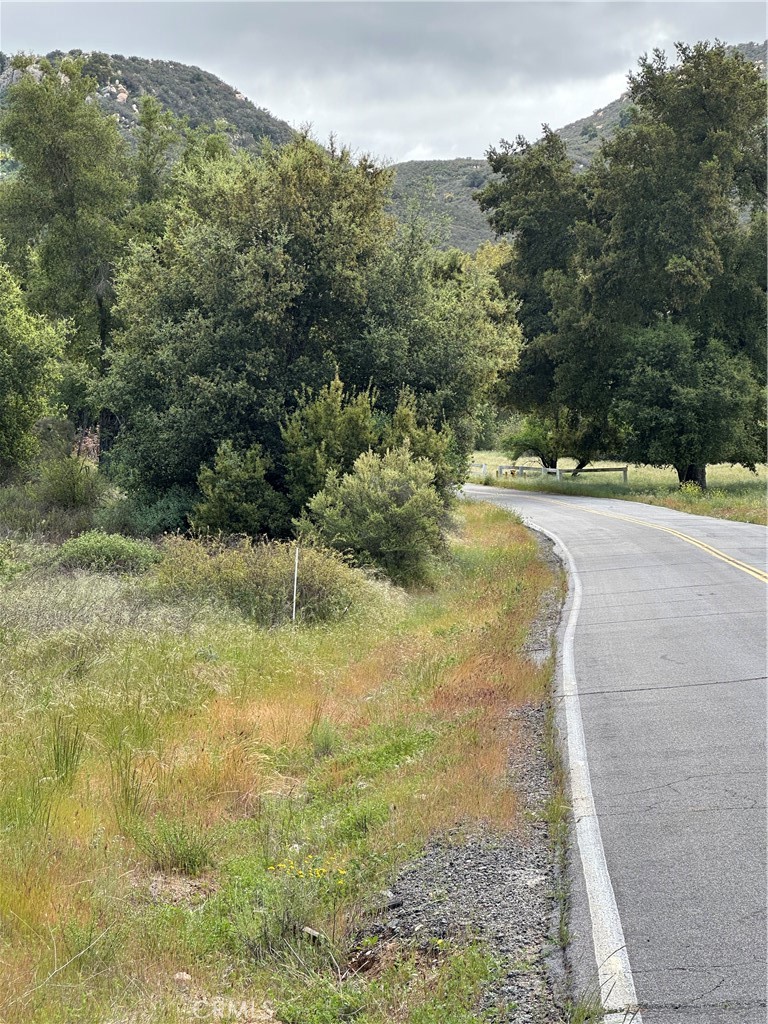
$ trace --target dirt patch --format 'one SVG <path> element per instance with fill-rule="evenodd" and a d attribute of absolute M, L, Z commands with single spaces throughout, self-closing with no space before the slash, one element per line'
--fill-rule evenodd
<path fill-rule="evenodd" d="M 143 876 L 133 879 L 132 884 L 138 898 L 145 902 L 175 906 L 200 907 L 217 891 L 217 884 L 212 876 L 202 875 L 193 879 L 182 875 L 158 873 L 149 876 Z"/>

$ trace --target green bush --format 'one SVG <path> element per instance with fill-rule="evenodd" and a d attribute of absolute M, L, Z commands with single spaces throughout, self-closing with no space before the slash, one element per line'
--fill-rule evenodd
<path fill-rule="evenodd" d="M 30 470 L 31 478 L 22 478 L 0 489 L 0 528 L 27 534 L 40 533 L 53 540 L 62 539 L 92 528 L 100 508 L 110 489 L 109 483 L 92 462 L 75 456 L 58 457 L 45 460 Z"/>
<path fill-rule="evenodd" d="M 67 541 L 59 549 L 57 560 L 60 565 L 67 568 L 80 568 L 93 570 L 140 573 L 145 571 L 161 557 L 157 549 L 151 544 L 125 537 L 119 534 L 109 534 L 99 530 L 91 530 Z"/>
<path fill-rule="evenodd" d="M 195 493 L 189 489 L 175 485 L 160 496 L 142 491 L 118 495 L 97 509 L 94 516 L 94 525 L 109 533 L 121 533 L 129 536 L 152 537 L 185 529 L 195 500 Z"/>
<path fill-rule="evenodd" d="M 445 530 L 449 522 L 445 504 L 435 486 L 435 469 L 427 459 L 413 457 L 408 446 L 380 455 L 369 452 L 357 458 L 352 472 L 342 477 L 330 472 L 325 487 L 308 504 L 308 514 L 299 524 L 302 534 L 316 539 L 338 550 L 351 552 L 359 563 L 381 566 L 394 581 L 405 583 L 423 581 L 428 575 L 434 557 L 442 553 L 445 547 Z"/>
<path fill-rule="evenodd" d="M 420 425 L 417 413 L 417 402 L 415 394 L 408 389 L 404 389 L 393 414 L 383 432 L 379 450 L 384 451 L 407 446 L 415 459 L 427 459 L 434 469 L 434 486 L 448 508 L 454 499 L 454 488 L 466 479 L 468 468 L 468 457 L 459 450 L 452 428 L 445 422 L 437 429 L 429 423 Z"/>
<path fill-rule="evenodd" d="M 247 538 L 228 544 L 220 541 L 184 538 L 177 536 L 167 538 L 163 546 L 163 558 L 154 571 L 155 586 L 162 596 L 199 598 L 225 604 L 236 608 L 262 625 L 276 625 L 290 620 L 292 613 L 295 545 L 276 541 L 256 543 Z M 297 618 L 305 622 L 319 621 L 337 618 L 356 605 L 369 604 L 376 594 L 375 585 L 357 570 L 349 566 L 338 553 L 306 545 L 300 550 L 297 597 Z"/>
<path fill-rule="evenodd" d="M 361 452 L 377 447 L 381 433 L 377 423 L 374 409 L 376 397 L 370 390 L 356 395 L 346 391 L 338 376 L 315 395 L 307 390 L 302 394 L 298 408 L 286 421 L 281 430 L 284 446 L 285 480 L 294 512 L 300 513 L 310 498 L 323 487 L 328 471 L 348 472 Z"/>
<path fill-rule="evenodd" d="M 225 441 L 218 447 L 213 467 L 203 467 L 198 477 L 198 484 L 204 499 L 195 506 L 192 523 L 195 530 L 229 535 L 238 534 L 257 536 L 265 533 L 278 534 L 284 531 L 288 525 L 287 502 L 264 478 L 270 463 L 262 454 L 261 446 L 256 444 L 244 452 L 237 452 L 230 441 Z"/>

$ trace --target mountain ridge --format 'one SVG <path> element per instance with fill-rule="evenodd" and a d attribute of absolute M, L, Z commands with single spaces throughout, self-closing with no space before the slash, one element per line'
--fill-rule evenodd
<path fill-rule="evenodd" d="M 138 98 L 147 92 L 178 116 L 186 118 L 192 128 L 223 119 L 233 126 L 232 141 L 239 148 L 256 149 L 264 137 L 281 146 L 293 136 L 294 129 L 211 72 L 174 61 L 104 53 L 100 51 L 56 50 L 45 55 L 51 61 L 66 56 L 83 57 L 85 71 L 98 81 L 98 99 L 103 108 L 117 119 L 122 131 L 129 136 L 138 116 Z M 446 159 L 401 161 L 392 165 L 395 172 L 391 209 L 402 220 L 415 208 L 425 216 L 444 245 L 471 251 L 495 237 L 473 196 L 493 175 L 484 156 Z M 557 129 L 578 168 L 588 167 L 603 139 L 611 137 L 627 117 L 629 102 L 627 92 L 586 116 Z M 730 47 L 766 71 L 768 43 L 749 42 Z M 4 90 L 21 74 L 11 68 L 8 56 L 0 52 L 0 104 Z"/>

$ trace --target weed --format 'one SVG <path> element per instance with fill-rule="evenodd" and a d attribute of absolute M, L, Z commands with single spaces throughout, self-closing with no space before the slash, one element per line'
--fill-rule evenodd
<path fill-rule="evenodd" d="M 309 738 L 315 758 L 323 758 L 328 757 L 340 750 L 341 742 L 341 736 L 335 725 L 328 718 L 320 717 L 314 721 L 310 730 Z"/>
<path fill-rule="evenodd" d="M 67 719 L 62 715 L 58 715 L 55 719 L 49 741 L 52 773 L 56 780 L 63 784 L 71 784 L 74 778 L 82 758 L 85 742 L 85 735 L 80 725 Z"/>
<path fill-rule="evenodd" d="M 169 820 L 159 815 L 151 823 L 134 816 L 130 822 L 127 831 L 138 849 L 147 859 L 154 870 L 166 872 L 176 872 L 190 876 L 195 876 L 212 864 L 213 852 L 211 839 L 207 832 L 197 824 L 184 818 Z"/>
<path fill-rule="evenodd" d="M 130 830 L 131 823 L 140 819 L 147 812 L 151 796 L 151 786 L 153 778 L 151 771 L 147 771 L 146 759 L 142 759 L 132 748 L 124 744 L 111 753 L 109 762 L 112 799 L 116 818 L 121 827 L 126 827 Z"/>

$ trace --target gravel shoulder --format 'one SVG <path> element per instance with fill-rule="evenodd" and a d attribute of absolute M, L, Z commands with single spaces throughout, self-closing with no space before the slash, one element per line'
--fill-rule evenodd
<path fill-rule="evenodd" d="M 483 829 L 468 834 L 458 830 L 430 844 L 420 859 L 406 866 L 385 896 L 386 909 L 368 933 L 377 936 L 384 944 L 410 941 L 426 948 L 439 939 L 476 938 L 487 944 L 503 966 L 497 980 L 485 994 L 484 1009 L 495 1011 L 492 1020 L 514 1024 L 562 1024 L 566 1019 L 558 1005 L 565 992 L 563 956 L 555 938 L 560 910 L 556 895 L 558 883 L 556 859 L 545 814 L 546 805 L 554 793 L 553 768 L 547 755 L 548 707 L 546 703 L 512 708 L 509 714 L 509 776 L 518 798 L 518 818 L 513 830 L 499 835 Z M 560 615 L 560 591 L 554 589 L 545 594 L 542 607 L 524 648 L 529 658 L 539 663 L 551 656 Z M 560 569 L 560 563 L 546 538 L 538 537 L 543 558 Z"/>

